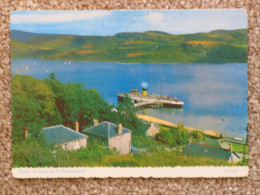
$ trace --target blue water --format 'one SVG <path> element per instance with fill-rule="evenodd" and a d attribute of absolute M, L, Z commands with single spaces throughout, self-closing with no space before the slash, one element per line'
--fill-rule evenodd
<path fill-rule="evenodd" d="M 174 96 L 184 101 L 184 105 L 182 109 L 169 108 L 155 109 L 147 109 L 147 114 L 176 123 L 182 122 L 185 126 L 189 126 L 202 129 L 214 129 L 231 136 L 246 137 L 245 129 L 248 118 L 247 112 L 248 108 L 247 99 L 247 63 L 215 64 L 127 64 L 100 62 L 72 62 L 64 64 L 64 61 L 46 61 L 35 59 L 18 59 L 12 61 L 12 75 L 17 74 L 27 74 L 39 79 L 47 78 L 50 72 L 55 73 L 57 78 L 65 83 L 72 82 L 80 82 L 85 84 L 88 89 L 95 88 L 106 101 L 111 103 L 117 105 L 117 92 L 128 92 L 132 89 L 136 89 L 141 90 L 141 83 L 146 81 L 149 85 L 147 89 L 148 93 L 152 93 L 171 96 Z M 28 66 L 28 70 L 26 70 L 25 66 Z M 19 73 L 15 70 L 19 68 Z"/>

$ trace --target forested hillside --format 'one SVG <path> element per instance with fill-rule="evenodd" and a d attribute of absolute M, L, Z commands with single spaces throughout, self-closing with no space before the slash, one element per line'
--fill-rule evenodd
<path fill-rule="evenodd" d="M 63 35 L 49 35 L 30 33 L 18 31 L 11 31 L 11 56 L 13 59 L 18 58 L 36 58 L 50 60 L 63 60 L 86 61 L 101 61 L 129 63 L 206 63 L 243 62 L 247 62 L 247 29 L 241 29 L 239 30 L 218 30 L 207 33 L 202 33 L 179 35 L 174 35 L 163 32 L 154 31 L 150 31 L 142 33 L 120 33 L 113 36 L 85 36 Z"/>

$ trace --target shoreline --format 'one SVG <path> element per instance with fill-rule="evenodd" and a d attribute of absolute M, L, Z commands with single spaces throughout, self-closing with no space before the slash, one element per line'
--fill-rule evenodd
<path fill-rule="evenodd" d="M 178 126 L 178 124 L 174 123 L 158 118 L 149 115 L 145 115 L 136 113 L 137 118 L 144 121 L 153 122 L 158 123 L 165 126 L 177 128 Z M 233 137 L 229 136 L 212 129 L 210 130 L 204 130 L 197 128 L 192 127 L 184 126 L 184 128 L 190 131 L 196 131 L 194 130 L 201 131 L 205 134 L 209 136 L 214 137 L 220 139 L 220 138 L 221 133 L 224 137 L 233 139 Z M 243 140 L 245 139 L 243 138 L 242 138 Z"/>
<path fill-rule="evenodd" d="M 29 58 L 11 58 L 11 60 L 33 60 L 50 61 L 59 61 L 63 62 L 65 61 L 76 62 L 80 62 L 97 63 L 110 63 L 125 64 L 127 65 L 132 64 L 136 65 L 143 64 L 147 64 L 147 65 L 151 64 L 155 65 L 153 64 L 174 65 L 191 64 L 197 65 L 201 64 L 206 65 L 204 64 L 213 65 L 218 65 L 235 64 L 248 64 L 248 61 L 244 62 L 209 62 L 172 62 L 168 63 L 158 62 L 127 62 L 109 61 L 86 61 L 82 60 L 82 61 L 69 60 L 49 59 Z"/>

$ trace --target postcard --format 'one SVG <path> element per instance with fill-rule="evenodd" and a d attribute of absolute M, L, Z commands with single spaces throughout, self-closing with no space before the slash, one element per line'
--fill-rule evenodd
<path fill-rule="evenodd" d="M 248 175 L 248 151 L 247 52 L 248 43 L 247 30 L 247 11 L 242 9 L 219 9 L 217 10 L 144 10 L 44 11 L 16 11 L 11 14 L 12 126 L 12 172 L 14 178 L 105 177 L 244 177 Z"/>

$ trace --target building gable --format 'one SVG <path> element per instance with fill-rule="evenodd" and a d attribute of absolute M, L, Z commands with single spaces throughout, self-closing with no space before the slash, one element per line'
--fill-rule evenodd
<path fill-rule="evenodd" d="M 95 126 L 93 126 L 87 129 L 83 130 L 83 132 L 89 135 L 93 135 L 98 137 L 107 138 L 108 138 L 120 135 L 118 132 L 118 125 L 115 124 L 110 122 L 104 121 Z M 122 130 L 122 134 L 128 133 L 133 131 L 123 127 Z"/>

